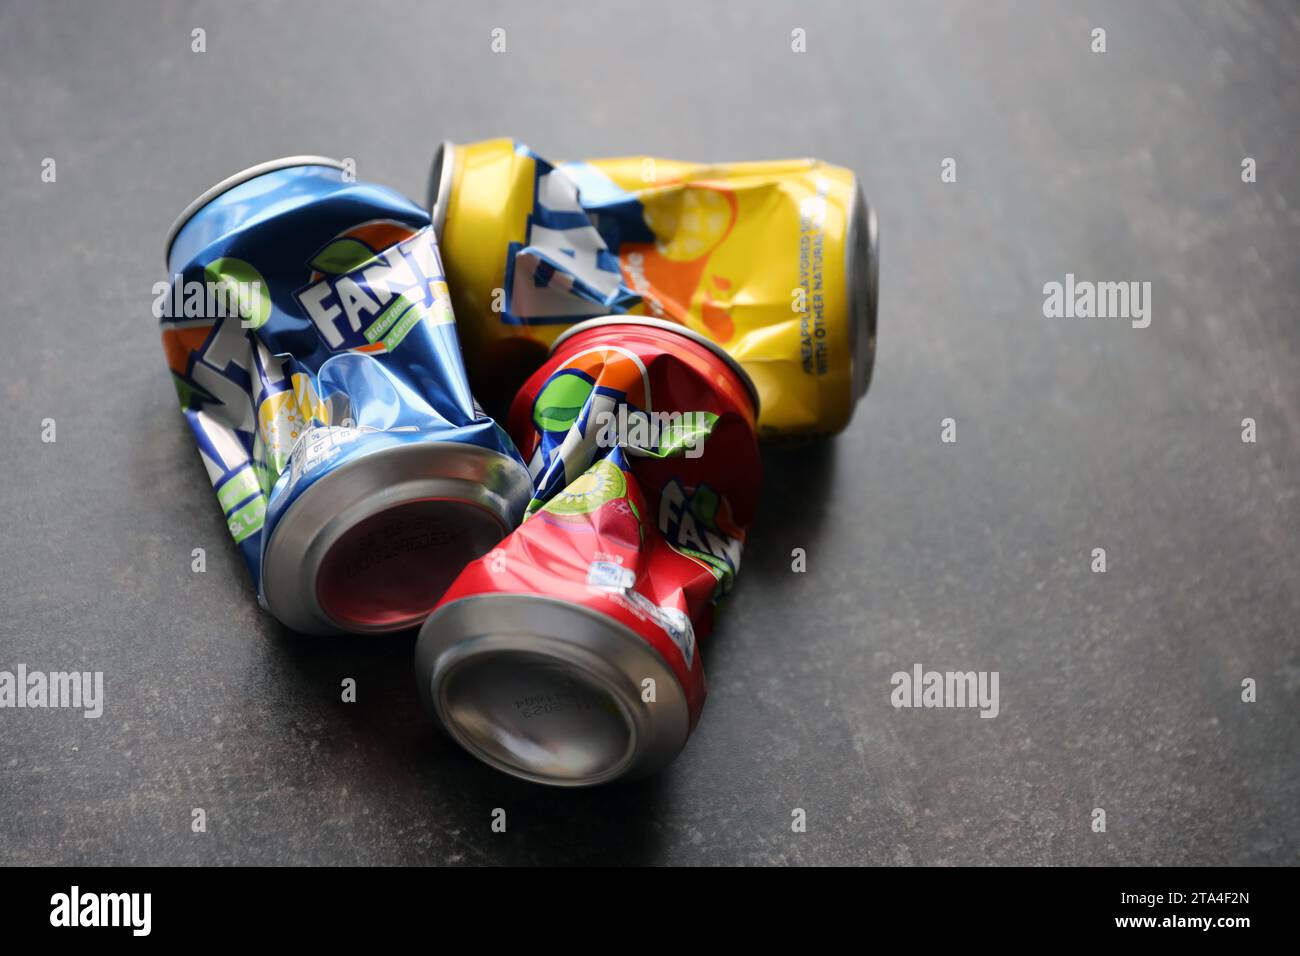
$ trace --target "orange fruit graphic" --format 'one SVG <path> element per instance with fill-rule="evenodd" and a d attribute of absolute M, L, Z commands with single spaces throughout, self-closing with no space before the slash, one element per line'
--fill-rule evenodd
<path fill-rule="evenodd" d="M 738 204 L 733 191 L 722 184 L 698 182 L 646 191 L 640 195 L 644 220 L 656 237 L 653 245 L 638 244 L 625 246 L 620 258 L 635 250 L 643 256 L 642 272 L 655 297 L 663 307 L 667 318 L 690 325 L 691 304 L 702 282 L 710 254 L 724 241 L 736 222 Z M 711 299 L 707 290 L 696 319 L 703 324 L 710 337 L 719 342 L 728 342 L 734 333 L 734 326 L 725 308 Z M 730 288 L 730 282 L 723 277 L 715 276 L 711 279 L 719 291 Z"/>
<path fill-rule="evenodd" d="M 626 403 L 637 409 L 649 412 L 651 399 L 649 381 L 644 365 L 633 354 L 612 346 L 595 346 L 567 358 L 558 373 L 564 370 L 573 370 L 581 372 L 597 387 L 614 390 L 623 394 Z"/>
<path fill-rule="evenodd" d="M 735 218 L 736 201 L 730 191 L 711 186 L 693 184 L 642 194 L 643 218 L 656 237 L 655 247 L 660 256 L 672 262 L 690 262 L 706 257 L 723 239 L 730 230 Z"/>

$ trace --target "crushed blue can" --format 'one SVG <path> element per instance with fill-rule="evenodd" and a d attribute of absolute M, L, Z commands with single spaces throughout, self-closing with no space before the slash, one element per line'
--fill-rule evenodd
<path fill-rule="evenodd" d="M 390 189 L 356 181 L 344 163 L 322 157 L 300 156 L 260 164 L 219 183 L 192 202 L 173 225 L 165 248 L 170 282 L 156 285 L 154 306 L 178 397 L 230 530 L 253 575 L 260 603 L 289 628 L 310 633 L 377 633 L 420 625 L 457 574 L 519 524 L 532 492 L 529 475 L 507 434 L 478 408 L 467 381 L 437 241 L 427 211 Z"/>

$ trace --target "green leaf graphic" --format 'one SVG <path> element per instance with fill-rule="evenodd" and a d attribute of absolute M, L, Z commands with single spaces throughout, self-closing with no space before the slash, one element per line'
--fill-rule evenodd
<path fill-rule="evenodd" d="M 172 376 L 175 389 L 182 409 L 188 409 L 194 407 L 199 407 L 203 404 L 216 402 L 215 398 L 208 392 L 200 387 L 184 379 L 173 371 Z"/>
<path fill-rule="evenodd" d="M 564 431 L 571 427 L 581 412 L 593 388 L 592 383 L 575 374 L 562 372 L 545 385 L 535 403 L 533 417 L 535 425 L 544 432 L 555 432 Z"/>
<path fill-rule="evenodd" d="M 377 257 L 366 245 L 356 239 L 342 238 L 332 242 L 321 251 L 311 262 L 312 268 L 329 275 L 339 275 L 354 271 Z"/>
<path fill-rule="evenodd" d="M 204 268 L 206 280 L 234 291 L 237 303 L 237 313 L 249 328 L 257 329 L 268 320 L 271 309 L 271 297 L 269 287 L 258 270 L 247 262 L 236 258 L 224 257 L 208 263 Z"/>
<path fill-rule="evenodd" d="M 682 422 L 678 423 L 666 424 L 661 431 L 658 449 L 637 449 L 636 454 L 657 458 L 666 458 L 684 454 L 691 449 L 700 447 L 711 433 L 718 419 L 718 414 L 702 412 L 684 413 Z"/>
<path fill-rule="evenodd" d="M 711 530 L 717 530 L 716 517 L 720 501 L 719 497 L 712 489 L 702 485 L 696 489 L 690 504 L 690 509 L 694 517 Z"/>

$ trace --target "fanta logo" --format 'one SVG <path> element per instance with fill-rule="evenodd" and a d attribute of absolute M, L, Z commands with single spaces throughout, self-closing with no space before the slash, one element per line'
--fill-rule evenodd
<path fill-rule="evenodd" d="M 704 559 L 715 559 L 709 563 L 721 562 L 724 568 L 732 574 L 738 571 L 743 547 L 743 534 L 735 525 L 727 501 L 706 485 L 700 485 L 689 494 L 679 481 L 674 479 L 665 486 L 661 495 L 658 517 L 659 529 L 670 543 L 682 551 Z"/>
<path fill-rule="evenodd" d="M 570 323 L 589 317 L 624 311 L 636 300 L 622 283 L 618 258 L 610 252 L 592 220 L 580 204 L 576 185 L 567 174 L 534 157 L 535 189 L 533 207 L 527 221 L 526 242 L 511 245 L 507 253 L 505 309 L 501 321 L 517 323 Z"/>
<path fill-rule="evenodd" d="M 439 325 L 453 321 L 448 291 L 432 230 L 426 227 L 417 231 L 393 221 L 377 221 L 361 225 L 338 236 L 316 253 L 309 264 L 313 269 L 312 282 L 294 295 L 330 350 L 384 351 L 393 349 L 422 318 Z"/>

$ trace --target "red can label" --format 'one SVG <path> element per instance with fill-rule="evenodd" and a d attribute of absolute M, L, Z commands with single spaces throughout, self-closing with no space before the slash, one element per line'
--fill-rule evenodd
<path fill-rule="evenodd" d="M 565 338 L 518 394 L 509 414 L 508 429 L 530 467 L 536 491 L 525 522 L 493 551 L 469 566 L 448 592 L 443 603 L 483 593 L 540 594 L 585 606 L 624 624 L 657 650 L 683 684 L 693 727 L 707 692 L 696 643 L 711 630 L 715 601 L 731 589 L 759 494 L 760 464 L 754 429 L 755 407 L 742 375 L 705 345 L 670 329 L 612 321 Z"/>

